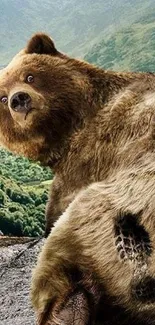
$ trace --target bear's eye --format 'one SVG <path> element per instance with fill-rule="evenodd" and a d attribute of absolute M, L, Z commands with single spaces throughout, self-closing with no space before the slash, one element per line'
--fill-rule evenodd
<path fill-rule="evenodd" d="M 33 75 L 29 75 L 26 77 L 26 81 L 29 83 L 33 83 L 34 82 L 34 78 Z"/>
<path fill-rule="evenodd" d="M 7 96 L 4 96 L 0 98 L 0 100 L 3 104 L 7 104 L 8 103 L 8 99 Z"/>

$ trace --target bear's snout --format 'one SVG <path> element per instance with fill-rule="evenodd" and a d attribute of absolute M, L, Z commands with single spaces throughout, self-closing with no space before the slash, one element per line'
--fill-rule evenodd
<path fill-rule="evenodd" d="M 10 100 L 10 108 L 15 111 L 18 112 L 28 112 L 31 108 L 31 98 L 28 93 L 22 92 L 15 92 L 17 93 L 13 94 Z"/>

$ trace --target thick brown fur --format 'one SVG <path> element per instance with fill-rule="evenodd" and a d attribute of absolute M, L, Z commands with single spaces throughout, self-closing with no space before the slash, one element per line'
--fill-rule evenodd
<path fill-rule="evenodd" d="M 111 297 L 113 304 L 119 306 L 138 319 L 132 323 L 139 324 L 155 324 L 155 303 L 151 300 L 143 302 L 134 295 L 132 289 L 147 279 L 155 279 L 155 235 L 154 231 L 155 189 L 155 75 L 147 73 L 117 73 L 99 69 L 89 64 L 66 56 L 57 51 L 53 43 L 46 35 L 38 34 L 30 40 L 26 49 L 20 52 L 7 67 L 0 72 L 0 98 L 8 96 L 8 104 L 0 103 L 0 143 L 13 152 L 22 154 L 34 160 L 40 160 L 42 164 L 50 166 L 55 173 L 46 214 L 46 231 L 48 235 L 53 224 L 59 217 L 44 246 L 33 274 L 32 287 L 32 302 L 38 313 L 43 314 L 49 304 L 61 304 L 68 295 L 73 293 L 72 282 L 69 277 L 75 268 L 82 274 L 86 274 L 91 271 L 97 282 L 104 290 L 103 295 Z M 115 241 L 115 227 L 121 215 L 132 215 L 148 234 L 151 248 L 151 252 L 147 255 L 143 251 L 136 259 L 120 258 Z M 27 92 L 31 98 L 32 108 L 29 113 L 13 111 L 11 107 L 11 97 L 18 92 Z M 27 75 L 34 75 L 34 81 L 31 85 L 27 83 Z"/>

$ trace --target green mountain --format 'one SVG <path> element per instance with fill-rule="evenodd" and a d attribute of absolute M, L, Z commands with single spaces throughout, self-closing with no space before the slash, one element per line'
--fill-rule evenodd
<path fill-rule="evenodd" d="M 131 26 L 122 28 L 121 29 L 102 39 L 95 44 L 85 57 L 86 60 L 97 65 L 105 68 L 106 69 L 120 70 L 139 71 L 146 71 L 155 72 L 155 12 L 150 7 L 150 13 L 146 14 L 141 17 L 136 21 Z"/>
<path fill-rule="evenodd" d="M 1 148 L 0 153 L 0 229 L 5 235 L 24 236 L 38 236 L 43 234 L 45 219 L 44 215 L 45 213 L 45 206 L 48 196 L 49 185 L 53 176 L 51 172 L 48 168 L 43 168 L 40 166 L 31 162 L 27 159 L 17 156 L 15 156 Z"/>
<path fill-rule="evenodd" d="M 47 194 L 48 190 L 44 188 L 28 190 L 28 188 L 16 183 L 13 179 L 4 177 L 5 176 L 0 175 L 0 229 L 4 235 L 23 236 L 38 236 L 43 234 L 44 226 L 45 203 L 47 200 Z"/>
<path fill-rule="evenodd" d="M 0 24 L 0 65 L 4 66 L 16 52 L 24 46 L 31 34 L 37 31 L 44 31 L 50 34 L 55 40 L 57 45 L 61 50 L 74 55 L 82 57 L 88 52 L 95 43 L 100 43 L 103 39 L 107 41 L 115 32 L 126 28 L 130 26 L 135 22 L 143 19 L 144 15 L 149 19 L 149 15 L 155 10 L 155 0 L 77 0 L 45 0 L 42 2 L 39 0 L 1 0 L 1 6 L 0 11 L 1 15 Z M 145 30 L 145 20 L 143 26 Z M 143 30 L 141 32 L 143 36 Z"/>

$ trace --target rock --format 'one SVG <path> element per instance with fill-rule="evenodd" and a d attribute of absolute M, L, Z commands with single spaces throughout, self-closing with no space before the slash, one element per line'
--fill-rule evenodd
<path fill-rule="evenodd" d="M 2 237 L 0 240 L 0 325 L 35 325 L 35 316 L 31 304 L 29 297 L 29 291 L 31 275 L 31 271 L 33 267 L 36 262 L 37 256 L 43 243 L 44 239 L 18 238 Z"/>

